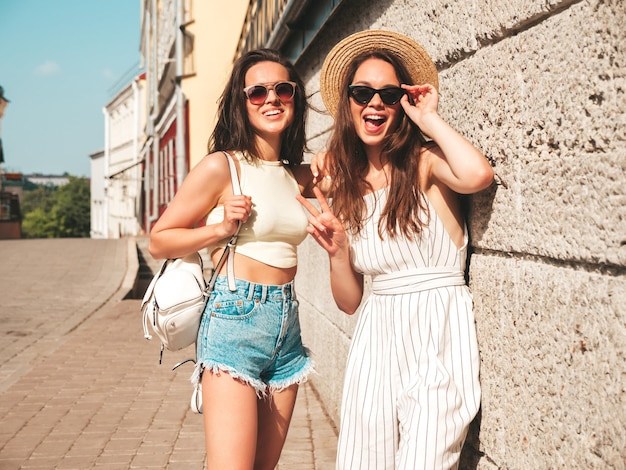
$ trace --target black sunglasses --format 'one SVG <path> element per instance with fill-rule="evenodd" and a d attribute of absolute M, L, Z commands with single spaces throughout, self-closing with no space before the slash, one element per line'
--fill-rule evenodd
<path fill-rule="evenodd" d="M 295 96 L 296 83 L 289 81 L 280 81 L 271 85 L 257 84 L 246 87 L 243 90 L 252 105 L 259 105 L 265 102 L 270 90 L 273 90 L 277 97 L 283 102 L 291 100 Z"/>
<path fill-rule="evenodd" d="M 392 86 L 379 89 L 375 89 L 368 86 L 360 85 L 350 85 L 348 88 L 348 94 L 358 103 L 364 105 L 369 103 L 376 93 L 378 94 L 385 105 L 393 105 L 400 101 L 402 97 L 406 92 L 403 88 Z"/>

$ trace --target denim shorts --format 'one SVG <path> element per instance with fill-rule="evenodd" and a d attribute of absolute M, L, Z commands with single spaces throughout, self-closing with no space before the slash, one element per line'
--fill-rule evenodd
<path fill-rule="evenodd" d="M 197 343 L 197 363 L 192 382 L 198 383 L 203 369 L 218 374 L 223 371 L 253 387 L 260 397 L 304 381 L 313 368 L 309 352 L 302 344 L 298 310 L 293 281 L 281 286 L 263 285 L 236 279 L 236 291 L 229 290 L 226 276 L 219 275 L 202 317 Z"/>

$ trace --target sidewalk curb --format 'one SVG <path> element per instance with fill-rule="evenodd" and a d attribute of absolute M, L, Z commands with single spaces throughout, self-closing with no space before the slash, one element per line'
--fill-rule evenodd
<path fill-rule="evenodd" d="M 139 264 L 136 238 L 127 238 L 126 273 L 118 291 L 114 297 L 122 296 L 117 300 L 121 300 L 131 298 L 138 298 L 137 286 L 138 280 Z"/>

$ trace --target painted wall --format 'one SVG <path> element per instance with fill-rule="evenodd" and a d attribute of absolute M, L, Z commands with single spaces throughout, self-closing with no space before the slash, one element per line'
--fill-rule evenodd
<path fill-rule="evenodd" d="M 463 453 L 462 468 L 497 469 L 626 468 L 626 205 L 626 3 L 620 0 L 557 1 L 481 0 L 470 2 L 384 0 L 346 0 L 298 63 L 314 105 L 323 108 L 319 92 L 319 73 L 324 57 L 337 41 L 358 30 L 374 28 L 391 29 L 413 37 L 427 49 L 440 69 L 440 112 L 452 125 L 484 151 L 496 169 L 498 184 L 472 198 L 469 220 L 472 250 L 469 266 L 470 286 L 474 296 L 481 355 L 482 411 L 473 424 Z M 297 281 L 305 343 L 313 350 L 319 373 L 311 381 L 337 425 L 344 363 L 356 319 L 338 312 L 329 294 L 326 254 L 310 239 L 300 249 Z M 332 120 L 323 113 L 311 112 L 308 123 L 311 149 L 323 149 Z"/>
<path fill-rule="evenodd" d="M 191 169 L 207 152 L 207 143 L 214 126 L 217 109 L 217 103 L 231 71 L 237 44 L 249 2 L 245 0 L 232 0 L 225 2 L 193 1 L 189 16 L 192 20 L 185 29 L 193 36 L 193 50 L 190 61 L 186 61 L 186 72 L 194 70 L 195 74 L 183 80 L 183 91 L 189 103 L 189 160 Z"/>

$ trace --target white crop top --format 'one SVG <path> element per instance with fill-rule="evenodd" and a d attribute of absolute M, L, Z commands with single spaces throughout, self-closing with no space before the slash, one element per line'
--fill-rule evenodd
<path fill-rule="evenodd" d="M 245 160 L 240 152 L 233 152 L 240 163 L 240 183 L 242 194 L 250 196 L 252 203 L 252 212 L 247 222 L 243 224 L 239 233 L 235 252 L 274 267 L 285 268 L 297 266 L 297 246 L 305 239 L 307 232 L 308 218 L 301 204 L 294 197 L 300 193 L 298 185 L 292 173 L 280 162 L 271 162 L 260 160 L 256 163 L 251 163 Z M 215 207 L 207 216 L 207 225 L 219 223 L 224 219 L 224 209 L 222 205 Z M 226 246 L 227 238 L 208 248 L 210 253 Z"/>

